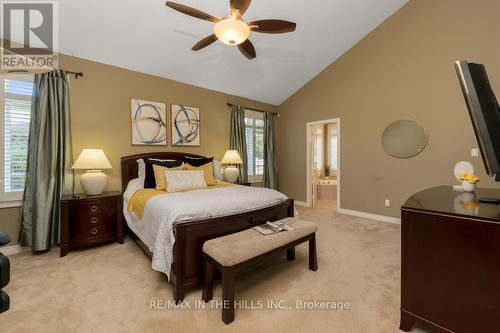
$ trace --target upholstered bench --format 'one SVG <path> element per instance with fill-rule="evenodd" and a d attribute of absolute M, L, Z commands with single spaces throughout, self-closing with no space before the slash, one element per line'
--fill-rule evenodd
<path fill-rule="evenodd" d="M 279 221 L 294 227 L 294 230 L 268 235 L 263 235 L 254 229 L 250 229 L 207 241 L 203 244 L 204 258 L 204 282 L 202 299 L 206 302 L 212 300 L 214 265 L 222 274 L 222 296 L 223 302 L 222 319 L 227 325 L 234 320 L 234 279 L 237 272 L 256 264 L 279 252 L 287 252 L 287 258 L 291 261 L 295 259 L 295 246 L 309 240 L 309 270 L 317 271 L 317 262 L 316 241 L 315 234 L 318 228 L 314 223 L 294 218 L 287 218 Z"/>

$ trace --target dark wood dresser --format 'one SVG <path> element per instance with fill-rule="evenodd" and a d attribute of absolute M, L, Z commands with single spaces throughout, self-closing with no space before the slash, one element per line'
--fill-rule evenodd
<path fill-rule="evenodd" d="M 124 239 L 124 232 L 122 208 L 122 197 L 120 192 L 107 192 L 96 196 L 88 196 L 82 195 L 77 198 L 72 195 L 63 196 L 60 203 L 61 211 L 61 232 L 60 253 L 61 257 L 65 256 L 71 249 L 95 245 L 111 241 L 117 241 L 121 244 Z"/>
<path fill-rule="evenodd" d="M 402 245 L 401 330 L 410 331 L 415 323 L 431 328 L 437 332 L 473 333 L 477 332 L 492 333 L 500 333 L 500 205 L 478 203 L 479 197 L 500 198 L 500 190 L 479 189 L 474 193 L 466 193 L 455 191 L 449 186 L 441 186 L 422 191 L 409 198 L 402 208 Z"/>

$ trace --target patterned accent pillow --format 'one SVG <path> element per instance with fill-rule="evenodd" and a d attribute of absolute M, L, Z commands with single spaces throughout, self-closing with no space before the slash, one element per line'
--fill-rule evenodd
<path fill-rule="evenodd" d="M 164 172 L 166 183 L 166 188 L 167 192 L 171 193 L 176 192 L 181 192 L 199 189 L 204 189 L 208 187 L 205 178 L 204 172 L 201 170 L 194 170 L 174 171 L 166 170 Z"/>
<path fill-rule="evenodd" d="M 156 190 L 165 191 L 166 191 L 166 183 L 165 176 L 164 172 L 167 170 L 175 171 L 180 170 L 186 170 L 186 164 L 182 164 L 181 166 L 177 167 L 170 168 L 154 164 L 153 163 L 154 176 L 155 178 Z"/>

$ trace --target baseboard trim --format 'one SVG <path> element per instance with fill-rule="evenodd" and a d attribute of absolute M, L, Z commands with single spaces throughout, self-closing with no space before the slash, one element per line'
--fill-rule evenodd
<path fill-rule="evenodd" d="M 300 201 L 295 200 L 294 203 L 299 206 L 305 207 L 309 207 L 310 206 L 306 203 L 308 202 Z"/>
<path fill-rule="evenodd" d="M 400 224 L 402 219 L 393 217 L 368 213 L 365 212 L 346 209 L 342 208 L 338 210 L 338 213 L 369 219 L 377 221 L 389 223 L 394 224 Z"/>
<path fill-rule="evenodd" d="M 22 247 L 19 245 L 14 245 L 10 246 L 0 247 L 0 252 L 7 256 L 9 256 L 25 252 L 31 250 L 27 247 Z"/>

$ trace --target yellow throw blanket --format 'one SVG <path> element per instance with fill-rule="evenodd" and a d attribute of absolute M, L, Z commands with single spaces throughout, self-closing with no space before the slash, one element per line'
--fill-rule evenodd
<path fill-rule="evenodd" d="M 128 211 L 133 213 L 141 219 L 143 218 L 144 214 L 144 210 L 147 203 L 152 197 L 159 195 L 164 195 L 169 193 L 165 191 L 153 189 L 142 189 L 135 192 L 131 197 L 128 202 Z M 209 190 L 212 189 L 221 188 L 235 185 L 230 183 L 219 181 L 214 185 L 209 185 L 207 189 Z"/>

